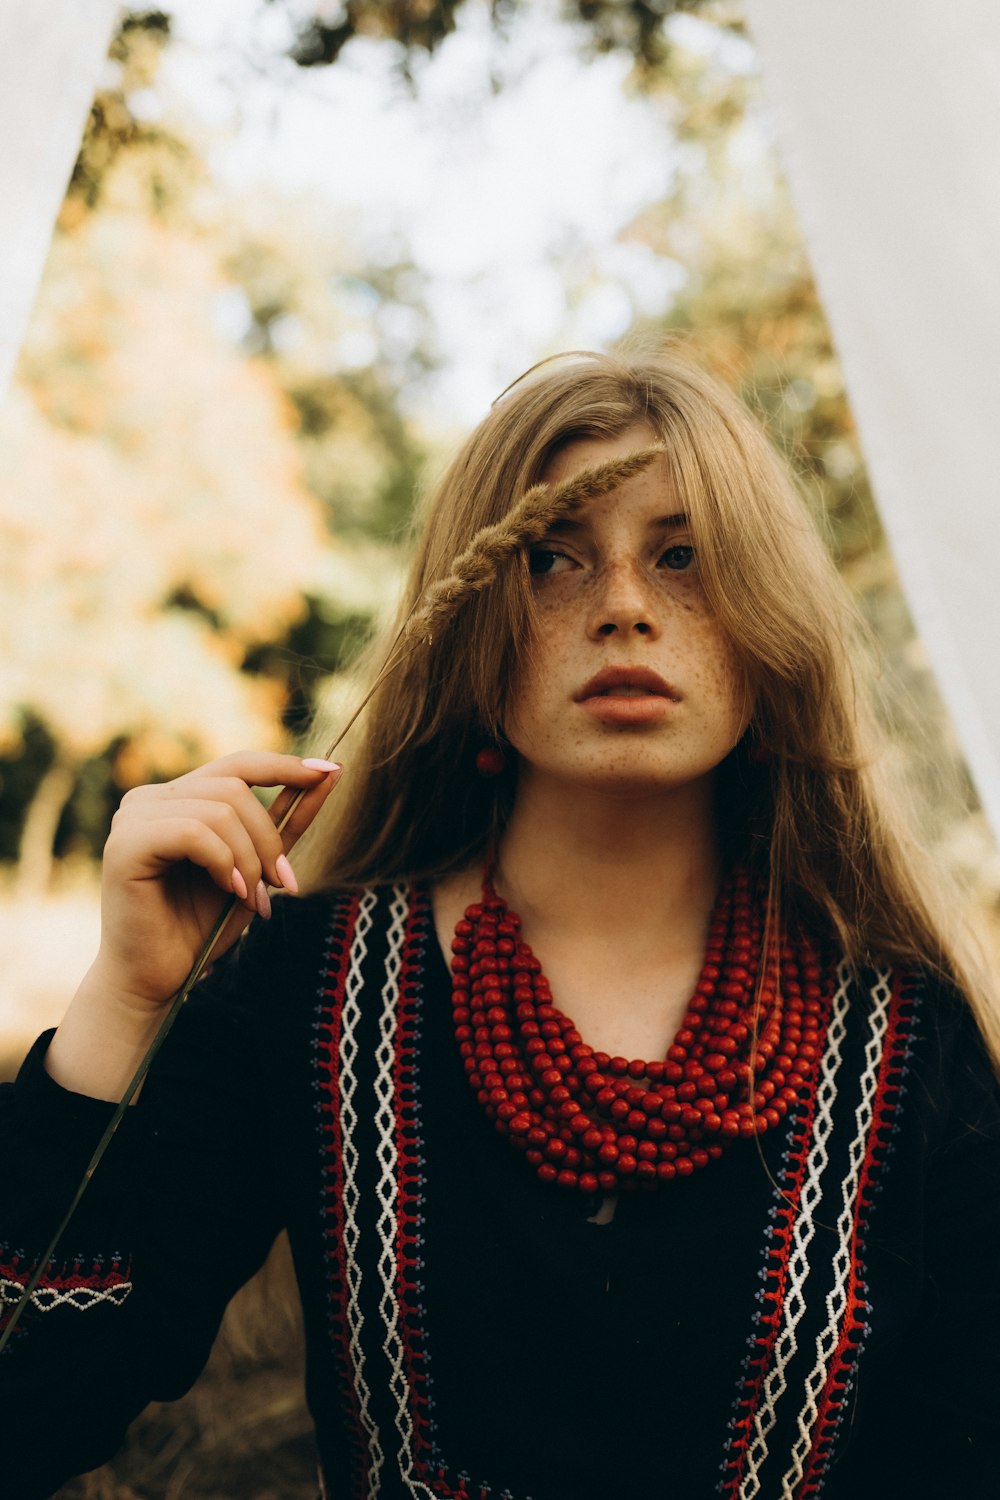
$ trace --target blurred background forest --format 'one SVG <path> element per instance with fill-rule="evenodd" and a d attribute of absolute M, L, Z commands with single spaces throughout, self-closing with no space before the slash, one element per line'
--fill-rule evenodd
<path fill-rule="evenodd" d="M 924 799 L 926 834 L 992 913 L 1000 880 L 974 796 L 911 626 L 874 507 L 837 360 L 780 173 L 754 54 L 739 0 L 338 0 L 236 0 L 213 7 L 224 19 L 208 42 L 185 30 L 178 4 L 123 13 L 65 200 L 17 376 L 3 411 L 0 477 L 0 906 L 11 956 L 0 1014 L 0 1064 L 8 1077 L 34 1034 L 57 1019 L 95 940 L 98 857 L 117 803 L 126 788 L 244 745 L 284 746 L 304 734 L 319 697 L 345 692 L 352 657 L 395 595 L 414 496 L 491 396 L 533 361 L 562 348 L 682 333 L 764 419 L 793 466 L 880 646 L 884 707 L 901 771 Z M 512 240 L 502 285 L 481 262 L 429 256 L 404 214 L 381 207 L 374 227 L 292 172 L 263 183 L 223 165 L 246 122 L 240 91 L 268 80 L 279 113 L 361 75 L 378 76 L 386 113 L 446 122 L 459 162 L 462 130 L 492 119 L 508 135 L 529 92 L 599 75 L 636 131 L 615 173 L 647 165 L 621 218 L 553 213 L 531 262 Z M 270 1317 L 271 1350 L 249 1355 L 232 1329 L 198 1388 L 179 1408 L 152 1410 L 116 1464 L 63 1492 L 77 1497 L 308 1496 L 315 1494 L 292 1322 Z M 556 199 L 581 122 L 561 113 L 556 99 L 550 133 L 526 138 L 513 172 L 529 216 L 540 191 Z M 198 46 L 209 49 L 228 107 L 186 109 L 183 78 L 198 78 Z M 307 141 L 306 152 L 344 155 L 377 180 L 372 141 L 362 132 Z M 413 192 L 426 217 L 440 188 L 415 157 Z M 479 164 L 489 200 L 491 158 Z"/>

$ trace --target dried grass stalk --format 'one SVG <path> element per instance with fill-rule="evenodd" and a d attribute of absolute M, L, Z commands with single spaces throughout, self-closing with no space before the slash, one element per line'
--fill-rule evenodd
<path fill-rule="evenodd" d="M 586 469 L 559 484 L 540 483 L 529 488 L 503 520 L 478 531 L 467 549 L 456 558 L 451 574 L 428 589 L 420 606 L 412 613 L 401 632 L 400 644 L 422 639 L 429 642 L 466 602 L 495 582 L 501 568 L 527 546 L 542 539 L 556 522 L 573 514 L 590 501 L 605 494 L 646 468 L 664 449 L 660 443 L 643 448 L 625 457 L 612 459 Z"/>

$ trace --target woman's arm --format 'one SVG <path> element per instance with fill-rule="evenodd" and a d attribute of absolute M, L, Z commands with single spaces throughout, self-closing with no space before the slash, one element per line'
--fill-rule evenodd
<path fill-rule="evenodd" d="M 262 1263 L 285 1218 L 283 1176 L 276 1159 L 273 1125 L 285 1084 L 283 1076 L 266 1076 L 259 1017 L 272 1001 L 283 965 L 284 938 L 261 921 L 192 996 L 154 1065 L 141 1099 L 123 1122 L 0 1362 L 0 1493 L 8 1500 L 33 1500 L 113 1455 L 129 1423 L 148 1401 L 175 1399 L 193 1383 L 207 1358 L 225 1306 L 238 1288 Z M 114 1106 L 62 1089 L 45 1070 L 42 1037 L 14 1083 L 0 1090 L 0 1275 L 8 1311 L 50 1238 Z"/>
<path fill-rule="evenodd" d="M 172 1399 L 188 1388 L 205 1361 L 227 1301 L 263 1261 L 283 1219 L 281 1173 L 273 1169 L 268 1102 L 281 1080 L 264 1075 L 253 1025 L 282 968 L 285 923 L 261 922 L 190 998 L 149 1076 L 142 1098 L 122 1123 L 0 1361 L 0 1493 L 12 1500 L 32 1500 L 113 1454 L 133 1416 L 151 1399 Z M 284 834 L 289 848 L 336 781 L 337 773 L 281 756 L 233 757 L 162 788 L 142 789 L 119 815 L 106 853 L 101 951 L 55 1038 L 40 1038 L 14 1085 L 0 1089 L 0 1315 L 11 1312 L 62 1216 L 141 1054 L 214 923 L 227 881 L 248 892 L 224 939 L 230 946 L 254 909 L 269 911 L 250 879 L 289 882 L 280 837 L 249 785 L 283 783 L 310 789 Z"/>

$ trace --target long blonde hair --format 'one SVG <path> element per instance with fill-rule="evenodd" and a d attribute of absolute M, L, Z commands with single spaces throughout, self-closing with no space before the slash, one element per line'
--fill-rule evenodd
<path fill-rule="evenodd" d="M 871 704 L 870 651 L 862 625 L 789 472 L 758 424 L 724 387 L 675 346 L 651 355 L 580 354 L 543 363 L 507 390 L 467 440 L 418 511 L 419 540 L 392 635 L 484 527 L 500 525 L 520 496 L 540 482 L 551 455 L 575 437 L 613 438 L 637 424 L 645 424 L 663 445 L 678 508 L 688 514 L 706 598 L 733 643 L 754 708 L 751 729 L 718 772 L 723 836 L 766 877 L 774 905 L 835 941 L 853 963 L 900 962 L 921 965 L 956 985 L 969 1001 L 995 1056 L 1000 1061 L 1000 1022 L 980 963 L 959 919 L 959 902 L 921 847 L 887 782 Z M 524 553 L 465 605 L 457 618 L 378 687 L 348 758 L 350 773 L 309 836 L 313 886 L 437 878 L 478 858 L 502 826 L 514 794 L 516 768 L 492 784 L 475 774 L 475 751 L 502 727 L 511 689 L 531 643 L 532 599 Z M 372 672 L 386 653 L 380 640 L 368 656 Z"/>

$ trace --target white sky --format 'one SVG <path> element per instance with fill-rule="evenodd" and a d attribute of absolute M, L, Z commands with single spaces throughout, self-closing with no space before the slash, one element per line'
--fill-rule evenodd
<path fill-rule="evenodd" d="M 459 29 L 419 71 L 419 97 L 414 99 L 392 73 L 393 48 L 377 43 L 353 42 L 333 68 L 302 70 L 280 60 L 288 23 L 280 11 L 251 0 L 172 0 L 176 43 L 168 52 L 166 79 L 186 114 L 198 116 L 217 142 L 210 157 L 219 175 L 243 187 L 259 182 L 321 192 L 357 229 L 376 257 L 394 258 L 402 247 L 430 280 L 430 312 L 449 368 L 434 392 L 442 428 L 475 422 L 501 388 L 532 362 L 557 348 L 603 346 L 625 332 L 635 314 L 662 310 L 680 279 L 680 270 L 618 234 L 641 207 L 666 195 L 671 181 L 669 138 L 653 104 L 625 93 L 628 59 L 614 55 L 581 62 L 573 32 L 555 19 L 552 0 L 537 0 L 512 29 L 508 47 L 491 37 L 485 5 L 468 0 Z M 504 83 L 499 93 L 490 89 L 491 68 Z M 361 344 L 349 353 L 360 363 L 367 352 Z"/>

